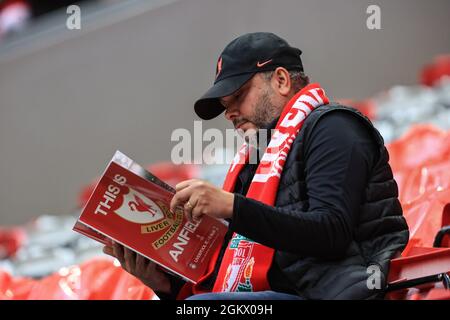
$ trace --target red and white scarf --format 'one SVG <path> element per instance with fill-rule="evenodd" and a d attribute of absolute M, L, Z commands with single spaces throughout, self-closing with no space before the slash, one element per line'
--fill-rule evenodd
<path fill-rule="evenodd" d="M 269 143 L 255 173 L 246 196 L 272 206 L 274 205 L 283 168 L 292 145 L 308 115 L 316 108 L 329 103 L 324 91 L 319 84 L 310 84 L 298 92 L 284 107 Z M 275 250 L 260 244 L 238 234 L 234 233 L 224 254 L 212 292 L 262 291 L 270 289 L 267 278 L 267 273 L 271 265 Z M 227 174 L 223 187 L 225 191 L 233 192 L 239 174 L 249 160 L 249 147 L 245 142 L 234 159 Z M 209 266 L 208 272 L 205 277 L 189 290 L 193 294 L 204 292 L 201 288 L 201 284 L 212 272 L 218 256 L 218 250 L 215 254 Z M 185 295 L 188 288 L 184 288 Z"/>

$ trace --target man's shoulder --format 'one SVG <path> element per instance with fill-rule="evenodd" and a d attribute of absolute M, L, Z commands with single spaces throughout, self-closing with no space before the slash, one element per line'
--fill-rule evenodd
<path fill-rule="evenodd" d="M 367 127 L 368 124 L 365 117 L 357 110 L 353 108 L 345 106 L 337 105 L 339 106 L 331 106 L 326 109 L 317 119 L 317 123 L 316 125 L 320 123 L 321 125 L 326 124 L 334 124 L 338 127 L 344 128 L 346 124 L 359 124 Z"/>
<path fill-rule="evenodd" d="M 311 118 L 316 118 L 320 119 L 325 116 L 337 119 L 347 118 L 350 121 L 354 121 L 355 119 L 359 120 L 363 119 L 367 122 L 371 124 L 370 119 L 366 117 L 362 112 L 357 109 L 353 107 L 344 105 L 336 102 L 331 102 L 328 104 L 319 106 L 314 110 L 310 113 Z"/>
<path fill-rule="evenodd" d="M 316 108 L 310 115 L 312 117 L 309 122 L 305 121 L 305 127 L 301 135 L 296 140 L 296 144 L 302 140 L 307 150 L 310 149 L 311 145 L 324 147 L 339 146 L 343 147 L 345 145 L 350 146 L 357 141 L 366 144 L 370 144 L 374 146 L 379 145 L 384 143 L 381 136 L 369 120 L 357 110 L 343 105 L 327 105 Z"/>
<path fill-rule="evenodd" d="M 331 134 L 336 133 L 338 134 L 343 131 L 348 132 L 354 131 L 359 132 L 370 132 L 373 126 L 369 119 L 356 109 L 346 106 L 338 104 L 330 104 L 328 105 L 324 105 L 317 108 L 311 113 L 305 121 L 304 127 L 305 131 L 307 139 L 311 132 L 324 131 Z"/>

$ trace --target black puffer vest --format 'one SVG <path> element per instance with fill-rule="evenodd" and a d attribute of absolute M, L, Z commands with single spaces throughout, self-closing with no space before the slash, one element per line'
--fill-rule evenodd
<path fill-rule="evenodd" d="M 289 282 L 293 284 L 296 292 L 307 299 L 359 299 L 382 298 L 389 269 L 390 260 L 400 253 L 407 244 L 409 236 L 408 226 L 402 214 L 402 210 L 398 197 L 398 188 L 388 163 L 389 157 L 382 137 L 369 120 L 357 110 L 336 104 L 330 104 L 315 109 L 307 118 L 293 145 L 286 162 L 282 174 L 275 204 L 276 207 L 308 209 L 307 187 L 305 181 L 305 170 L 303 145 L 318 120 L 328 112 L 349 112 L 366 124 L 378 145 L 380 155 L 373 168 L 366 187 L 365 200 L 361 203 L 360 210 L 359 222 L 353 231 L 353 239 L 346 251 L 344 257 L 337 260 L 321 260 L 311 257 L 306 257 L 280 251 L 276 251 L 274 261 L 286 276 Z M 381 272 L 381 290 L 368 289 L 367 282 L 373 271 L 367 268 L 372 265 L 378 267 Z"/>

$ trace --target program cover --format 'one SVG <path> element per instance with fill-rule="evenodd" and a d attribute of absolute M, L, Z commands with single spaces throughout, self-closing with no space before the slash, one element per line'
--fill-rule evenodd
<path fill-rule="evenodd" d="M 195 284 L 205 272 L 209 261 L 214 251 L 219 249 L 227 229 L 226 222 L 204 216 L 198 223 L 190 223 L 184 216 L 182 210 L 172 213 L 168 208 L 175 191 L 172 187 L 163 182 L 122 153 L 117 151 L 107 167 L 104 173 L 86 205 L 73 229 L 104 244 L 108 244 L 111 239 L 129 248 L 153 261 L 169 271 Z"/>

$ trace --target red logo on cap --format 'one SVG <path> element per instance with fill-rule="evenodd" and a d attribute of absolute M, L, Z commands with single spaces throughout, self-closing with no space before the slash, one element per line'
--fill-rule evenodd
<path fill-rule="evenodd" d="M 261 64 L 258 60 L 257 65 L 257 67 L 260 67 L 258 68 L 262 67 L 267 64 L 271 62 L 273 59 L 271 59 L 266 61 L 262 63 Z"/>
<path fill-rule="evenodd" d="M 222 70 L 222 57 L 220 57 L 217 63 L 216 72 L 216 78 L 217 78 Z"/>

